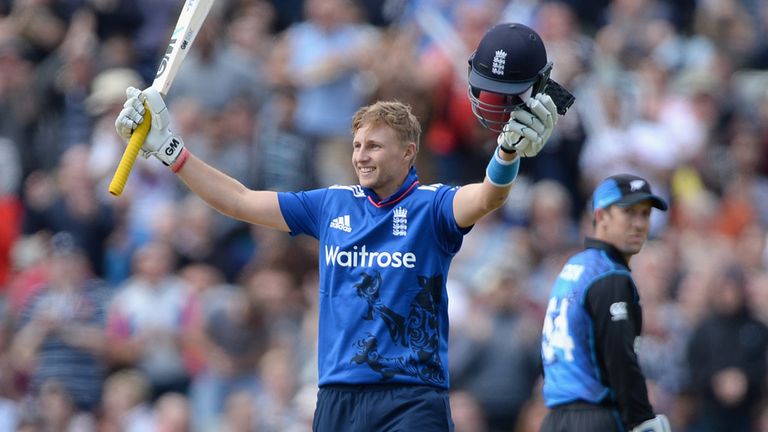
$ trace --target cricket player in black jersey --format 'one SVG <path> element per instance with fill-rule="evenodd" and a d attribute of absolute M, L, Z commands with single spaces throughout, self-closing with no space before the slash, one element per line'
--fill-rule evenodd
<path fill-rule="evenodd" d="M 542 424 L 541 432 L 619 431 L 644 432 L 669 432 L 670 426 L 666 416 L 655 414 L 649 400 L 645 382 L 634 347 L 642 326 L 642 313 L 638 293 L 629 268 L 629 259 L 640 251 L 648 236 L 652 207 L 666 212 L 668 205 L 662 198 L 653 194 L 647 181 L 635 175 L 621 174 L 606 178 L 596 189 L 593 196 L 594 237 L 586 240 L 585 249 L 570 258 L 561 271 L 552 288 L 545 318 L 542 337 L 542 355 L 544 375 L 543 396 L 549 411 Z"/>

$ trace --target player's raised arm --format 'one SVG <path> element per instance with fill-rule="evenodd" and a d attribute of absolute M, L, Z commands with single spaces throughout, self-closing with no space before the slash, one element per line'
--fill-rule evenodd
<path fill-rule="evenodd" d="M 486 175 L 483 182 L 467 185 L 459 189 L 454 200 L 454 215 L 459 226 L 466 227 L 471 225 L 488 213 L 500 207 L 505 201 L 518 172 L 521 158 L 536 156 L 545 145 L 558 119 L 557 109 L 550 96 L 541 93 L 525 101 L 526 109 L 520 109 L 512 112 L 511 117 L 498 137 L 497 141 L 498 145 L 486 169 Z"/>
<path fill-rule="evenodd" d="M 223 214 L 250 223 L 278 229 L 287 232 L 289 229 L 280 210 L 277 193 L 273 191 L 256 191 L 248 188 L 238 181 L 216 169 L 190 153 L 188 159 L 177 171 L 179 178 L 195 193 L 211 206 Z"/>
<path fill-rule="evenodd" d="M 214 168 L 190 153 L 184 146 L 182 138 L 170 131 L 168 110 L 160 94 L 151 87 L 143 91 L 133 88 L 127 90 L 127 100 L 115 123 L 118 134 L 127 141 L 135 127 L 143 121 L 144 109 L 144 100 L 151 113 L 152 123 L 150 131 L 142 148 L 143 157 L 154 156 L 174 171 L 190 189 L 212 207 L 228 216 L 251 223 L 285 231 L 289 229 L 281 213 L 276 192 L 251 190 L 235 179 Z"/>
<path fill-rule="evenodd" d="M 473 112 L 479 121 L 485 128 L 499 133 L 497 141 L 498 145 L 488 165 L 484 182 L 462 187 L 457 193 L 454 202 L 454 214 L 459 227 L 469 227 L 486 214 L 501 206 L 507 198 L 510 188 L 518 173 L 521 157 L 535 157 L 546 144 L 559 118 L 573 102 L 573 96 L 549 78 L 552 65 L 547 59 L 546 49 L 539 35 L 533 29 L 521 24 L 508 23 L 496 25 L 485 34 L 469 60 L 468 93 Z M 554 101 L 552 95 L 556 96 L 561 106 Z"/>

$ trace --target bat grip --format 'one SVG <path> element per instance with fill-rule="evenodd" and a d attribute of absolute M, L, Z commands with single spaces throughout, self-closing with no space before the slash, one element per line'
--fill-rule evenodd
<path fill-rule="evenodd" d="M 115 196 L 121 195 L 125 186 L 137 156 L 146 139 L 150 129 L 151 123 L 151 116 L 150 111 L 145 102 L 145 111 L 142 124 L 141 122 L 133 132 L 123 154 L 109 187 L 109 193 Z"/>

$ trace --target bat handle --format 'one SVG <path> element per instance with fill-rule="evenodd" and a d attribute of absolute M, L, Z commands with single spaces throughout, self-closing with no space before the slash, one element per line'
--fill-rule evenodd
<path fill-rule="evenodd" d="M 142 124 L 141 122 L 133 132 L 123 154 L 109 187 L 109 193 L 115 196 L 121 195 L 128 179 L 136 158 L 148 135 L 151 125 L 151 116 L 150 111 L 145 102 L 145 111 Z"/>

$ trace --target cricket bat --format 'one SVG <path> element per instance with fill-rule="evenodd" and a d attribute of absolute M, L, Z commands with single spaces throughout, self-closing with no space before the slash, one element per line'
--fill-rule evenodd
<path fill-rule="evenodd" d="M 177 74 L 179 69 L 215 0 L 186 0 L 183 6 L 164 55 L 160 62 L 152 87 L 158 91 L 162 96 L 166 96 Z M 144 120 L 133 132 L 114 175 L 109 187 L 109 193 L 117 197 L 122 193 L 136 158 L 149 132 L 151 124 L 150 110 L 145 105 Z"/>

